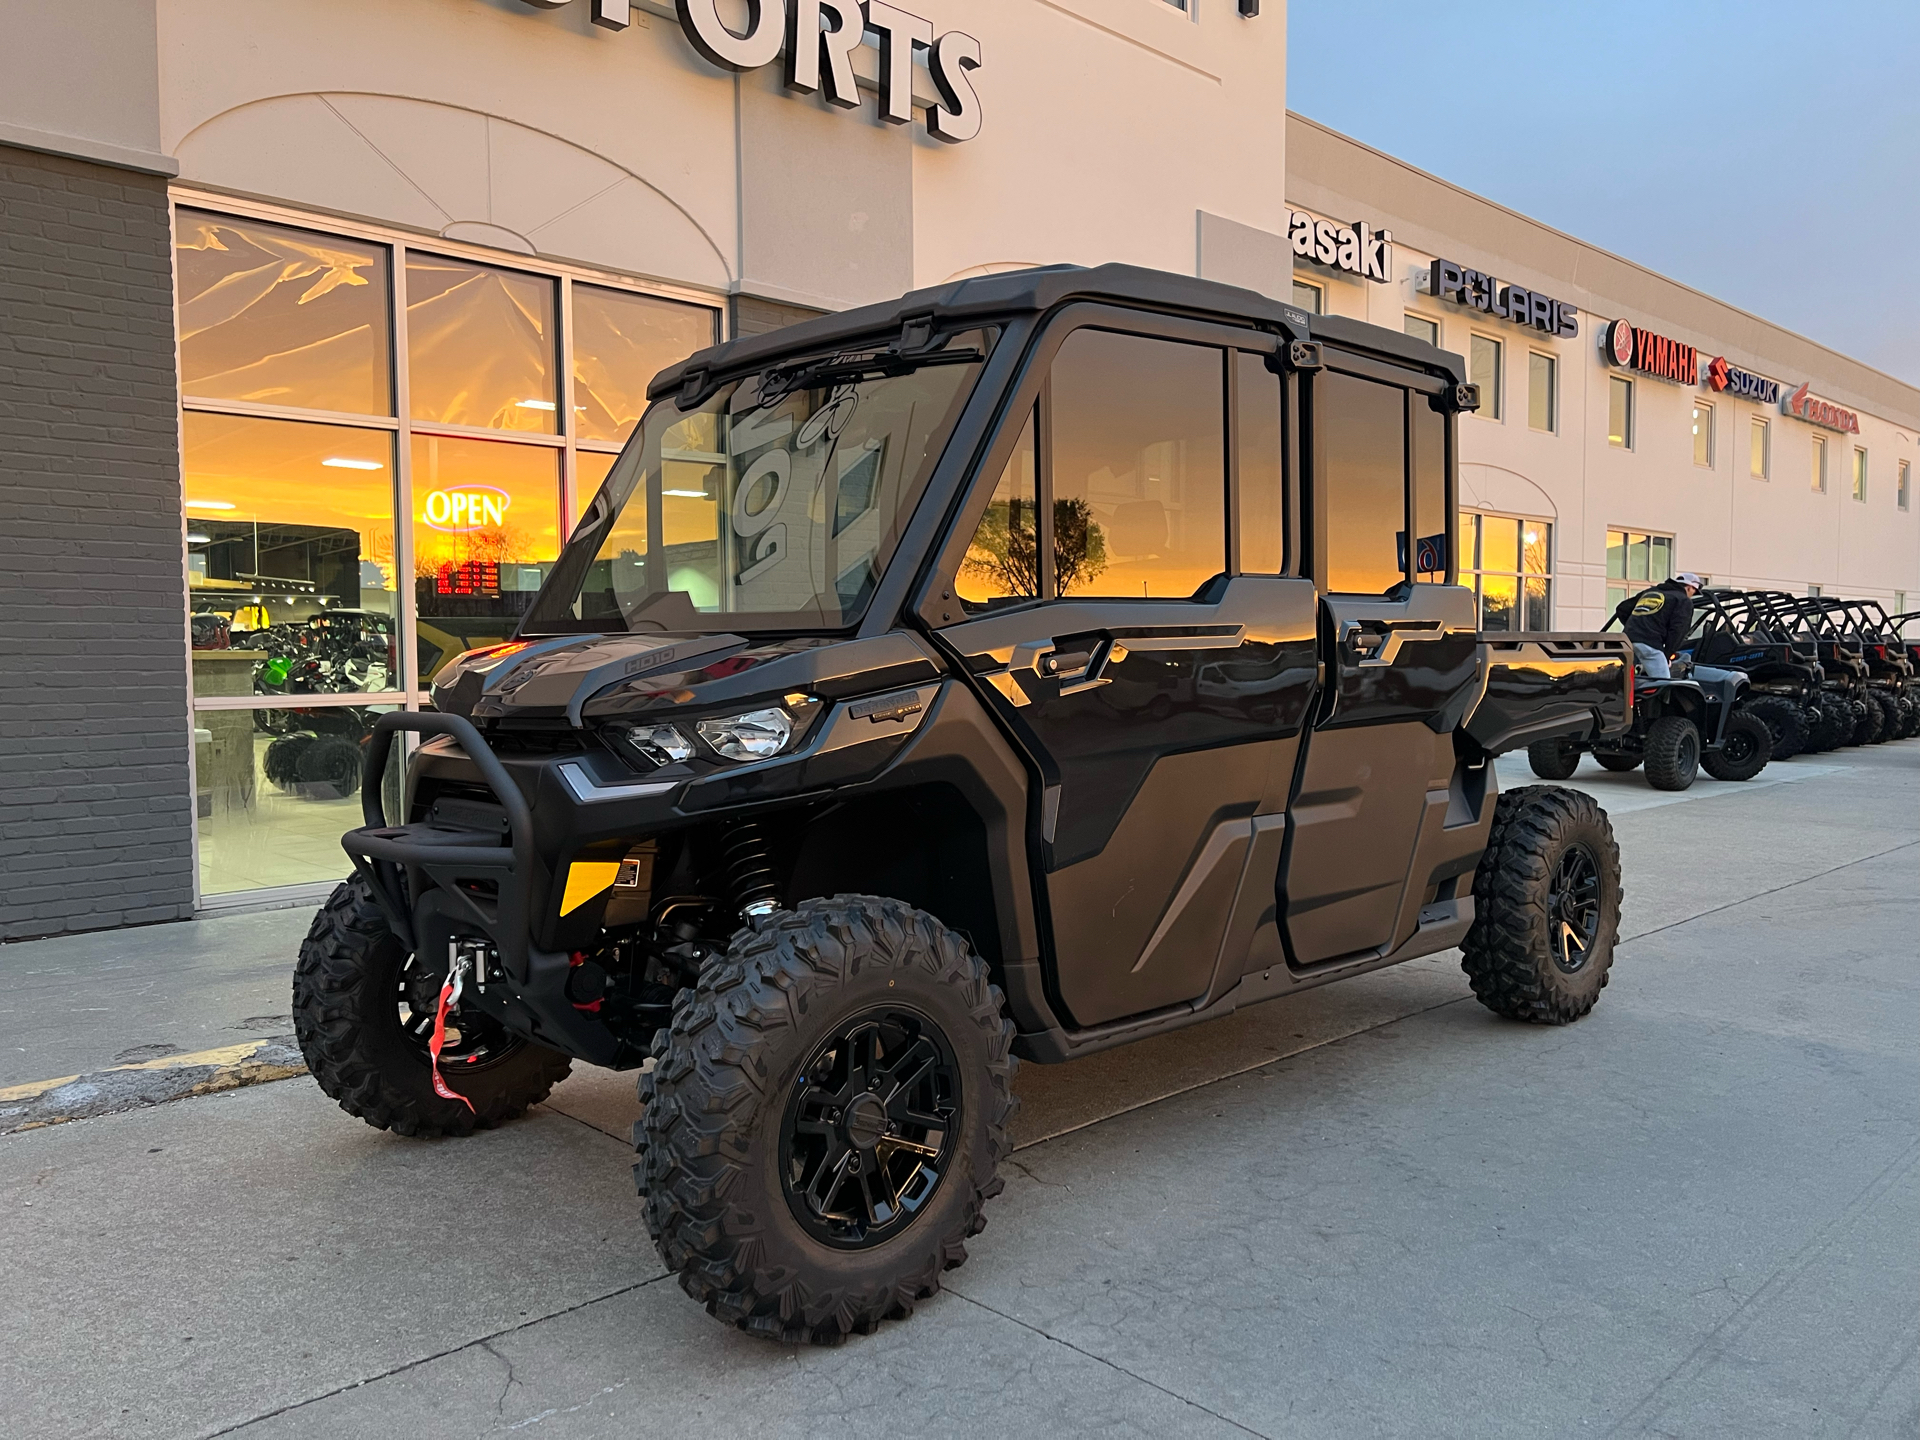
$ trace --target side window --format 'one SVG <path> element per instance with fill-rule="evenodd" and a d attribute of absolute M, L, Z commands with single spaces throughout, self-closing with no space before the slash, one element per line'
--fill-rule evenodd
<path fill-rule="evenodd" d="M 1226 526 L 1224 354 L 1220 349 L 1096 330 L 1080 330 L 1069 336 L 1056 356 L 1050 376 L 1051 512 L 1056 591 L 1061 596 L 1109 598 L 1187 598 L 1226 568 Z"/>
<path fill-rule="evenodd" d="M 1384 594 L 1402 581 L 1406 567 L 1406 391 L 1330 370 L 1314 377 L 1314 444 L 1318 453 L 1316 467 L 1324 475 L 1325 533 L 1325 582 L 1329 592 L 1368 595 Z"/>
<path fill-rule="evenodd" d="M 1278 574 L 1283 566 L 1283 488 L 1280 378 L 1267 368 L 1264 355 L 1235 352 L 1235 445 L 1239 499 L 1239 572 L 1262 575 Z"/>
<path fill-rule="evenodd" d="M 956 592 L 965 610 L 977 613 L 999 604 L 1018 603 L 1040 595 L 1037 535 L 1036 419 L 1030 411 L 1014 450 L 1005 467 L 956 577 Z"/>
<path fill-rule="evenodd" d="M 1434 409 L 1423 394 L 1410 395 L 1412 423 L 1411 470 L 1415 545 L 1413 576 L 1416 582 L 1446 583 L 1454 564 L 1450 551 L 1446 480 L 1447 423 L 1444 415 Z"/>

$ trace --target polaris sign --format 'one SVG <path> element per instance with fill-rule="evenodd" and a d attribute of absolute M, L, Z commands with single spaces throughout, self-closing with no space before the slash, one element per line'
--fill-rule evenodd
<path fill-rule="evenodd" d="M 1560 337 L 1571 338 L 1578 335 L 1578 308 L 1516 285 L 1501 286 L 1494 276 L 1436 258 L 1428 270 L 1427 294 Z"/>
<path fill-rule="evenodd" d="M 872 34 L 878 54 L 879 119 L 902 126 L 912 121 L 912 72 L 915 56 L 922 51 L 940 102 L 926 106 L 926 129 L 933 138 L 955 143 L 975 138 L 981 129 L 981 110 L 970 74 L 982 64 L 979 40 L 954 29 L 936 37 L 932 22 L 879 0 L 745 0 L 745 32 L 736 32 L 720 17 L 719 0 L 675 0 L 676 17 L 687 42 L 709 63 L 731 72 L 762 69 L 785 54 L 784 77 L 787 88 L 802 95 L 819 93 L 830 106 L 851 110 L 860 104 L 851 56 Z M 632 23 L 631 0 L 589 0 L 592 24 L 618 32 Z M 532 7 L 557 11 L 575 0 L 521 0 Z"/>
<path fill-rule="evenodd" d="M 1380 283 L 1389 283 L 1392 278 L 1392 237 L 1390 231 L 1374 229 L 1364 222 L 1346 226 L 1316 218 L 1306 213 L 1289 211 L 1289 240 L 1295 256 Z"/>

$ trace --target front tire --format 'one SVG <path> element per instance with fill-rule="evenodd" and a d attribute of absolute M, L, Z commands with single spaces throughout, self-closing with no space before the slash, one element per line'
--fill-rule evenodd
<path fill-rule="evenodd" d="M 1649 728 L 1644 748 L 1645 777 L 1652 788 L 1668 791 L 1683 791 L 1689 788 L 1697 777 L 1701 750 L 1699 732 L 1691 721 L 1679 716 L 1669 715 L 1656 720 Z"/>
<path fill-rule="evenodd" d="M 449 1088 L 465 1096 L 473 1108 L 439 1096 L 433 1087 L 425 1036 L 444 974 L 415 970 L 401 940 L 391 931 L 364 878 L 357 875 L 339 885 L 317 916 L 301 949 L 293 984 L 293 1019 L 302 1054 L 319 1087 L 345 1110 L 375 1127 L 419 1138 L 470 1134 L 517 1117 L 544 1098 L 571 1069 L 568 1057 L 514 1036 L 475 1010 L 455 1011 L 456 1039 L 442 1054 L 441 1072 Z"/>
<path fill-rule="evenodd" d="M 688 1294 L 737 1328 L 788 1343 L 833 1343 L 912 1312 L 966 1256 L 965 1239 L 984 1228 L 982 1206 L 1003 1187 L 997 1168 L 1011 1149 L 1013 1030 L 983 962 L 935 919 L 896 900 L 841 894 L 753 921 L 676 1001 L 672 1023 L 655 1041 L 653 1069 L 639 1078 L 644 1113 L 634 1132 L 647 1224 L 664 1261 Z"/>
<path fill-rule="evenodd" d="M 1549 740 L 1534 743 L 1527 748 L 1528 763 L 1534 774 L 1541 779 L 1559 781 L 1571 778 L 1577 770 L 1583 747 L 1576 742 L 1561 740 Z"/>
<path fill-rule="evenodd" d="M 1772 732 L 1761 718 L 1744 710 L 1729 714 L 1719 750 L 1702 756 L 1701 765 L 1712 778 L 1721 781 L 1746 781 L 1759 774 L 1769 762 L 1773 743 Z"/>
<path fill-rule="evenodd" d="M 1528 786 L 1499 797 L 1489 838 L 1474 879 L 1475 920 L 1463 944 L 1462 965 L 1477 999 L 1490 1010 L 1507 1018 L 1541 1024 L 1567 1024 L 1589 1012 L 1606 986 L 1618 930 L 1621 885 L 1619 855 L 1605 811 L 1588 795 L 1556 786 Z"/>

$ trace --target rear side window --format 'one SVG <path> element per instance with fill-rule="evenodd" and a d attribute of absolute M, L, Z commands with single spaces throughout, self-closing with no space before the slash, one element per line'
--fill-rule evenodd
<path fill-rule="evenodd" d="M 1329 592 L 1368 595 L 1384 594 L 1402 581 L 1406 569 L 1407 503 L 1406 391 L 1328 369 L 1314 378 L 1313 442 L 1317 468 L 1324 474 L 1325 534 L 1324 578 Z"/>
<path fill-rule="evenodd" d="M 1051 501 L 1055 594 L 1077 598 L 1187 598 L 1226 568 L 1225 357 L 1217 348 L 1085 328 L 1069 336 L 1055 358 L 1050 377 Z"/>

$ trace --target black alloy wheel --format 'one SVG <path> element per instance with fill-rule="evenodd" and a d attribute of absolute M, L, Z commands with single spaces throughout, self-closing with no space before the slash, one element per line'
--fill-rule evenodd
<path fill-rule="evenodd" d="M 1547 905 L 1551 930 L 1550 943 L 1555 966 L 1565 974 L 1576 974 L 1587 964 L 1598 936 L 1602 917 L 1602 888 L 1599 866 L 1592 851 L 1583 843 L 1574 842 L 1563 852 L 1549 888 Z"/>
<path fill-rule="evenodd" d="M 953 1163 L 961 1104 L 961 1072 L 950 1041 L 931 1019 L 910 1009 L 890 1008 L 867 1011 L 842 1022 L 802 1065 L 784 1115 L 779 1176 L 795 1220 L 813 1237 L 838 1249 L 862 1249 L 881 1244 L 909 1226 L 935 1192 Z"/>

